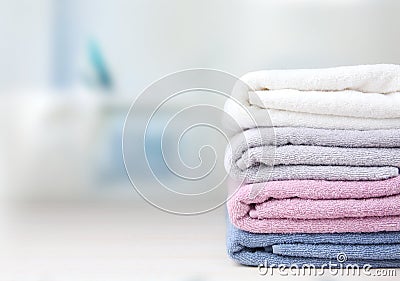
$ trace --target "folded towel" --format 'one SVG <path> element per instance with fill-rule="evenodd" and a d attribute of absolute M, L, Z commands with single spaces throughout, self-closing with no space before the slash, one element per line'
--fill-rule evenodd
<path fill-rule="evenodd" d="M 291 128 L 284 127 L 280 128 L 257 128 L 248 130 L 233 137 L 227 147 L 225 155 L 225 166 L 227 171 L 235 175 L 243 174 L 243 171 L 250 167 L 262 164 L 269 166 L 276 165 L 331 165 L 354 166 L 394 166 L 398 167 L 400 164 L 400 148 L 396 147 L 400 145 L 400 130 L 379 130 L 365 131 L 343 130 L 332 130 L 305 128 Z"/>
<path fill-rule="evenodd" d="M 241 78 L 241 82 L 234 88 L 231 99 L 226 102 L 224 110 L 232 118 L 228 121 L 228 126 L 233 128 L 232 121 L 244 129 L 260 126 L 283 126 L 346 129 L 357 129 L 361 130 L 389 128 L 400 128 L 400 114 L 397 109 L 400 105 L 400 65 L 368 65 L 309 70 L 294 70 L 260 71 L 247 74 Z"/>
<path fill-rule="evenodd" d="M 272 248 L 274 253 L 288 256 L 301 257 L 309 257 L 328 258 L 332 259 L 337 258 L 338 253 L 345 252 L 346 256 L 345 258 L 361 259 L 362 260 L 369 259 L 392 260 L 400 260 L 400 254 L 399 247 L 395 247 L 391 244 L 387 245 L 382 244 L 380 245 L 375 244 L 367 245 L 337 245 L 325 244 L 315 244 L 305 245 L 301 243 L 295 243 L 291 244 L 287 244 L 273 245 Z"/>
<path fill-rule="evenodd" d="M 270 180 L 307 179 L 338 180 L 374 180 L 387 179 L 398 175 L 398 167 L 400 163 L 399 149 L 400 139 L 400 130 L 395 129 L 389 130 L 374 130 L 368 131 L 346 130 L 337 130 L 287 127 L 269 128 L 263 128 L 251 129 L 235 135 L 227 146 L 225 157 L 225 168 L 233 178 L 240 179 L 248 183 L 260 182 Z"/>
<path fill-rule="evenodd" d="M 227 128 L 226 132 L 232 135 L 241 131 L 232 128 L 241 127 L 239 128 L 245 129 L 257 127 L 308 127 L 313 128 L 366 130 L 400 128 L 400 118 L 389 118 L 385 119 L 352 117 L 302 113 L 298 112 L 289 112 L 280 110 L 264 109 L 260 109 L 252 107 L 245 110 L 236 104 L 232 104 L 231 101 L 227 101 L 224 107 L 224 110 L 229 119 L 224 115 L 224 123 Z"/>
<path fill-rule="evenodd" d="M 248 215 L 253 219 L 263 220 L 284 218 L 293 219 L 304 219 L 306 220 L 352 218 L 373 217 L 400 216 L 400 195 L 394 195 L 378 198 L 356 199 L 331 199 L 317 200 L 297 198 L 275 200 L 271 199 L 263 202 L 258 202 L 249 210 Z"/>
<path fill-rule="evenodd" d="M 367 118 L 375 118 L 379 119 L 390 118 L 400 118 L 400 113 L 397 108 L 400 104 L 400 92 L 384 94 L 376 93 L 365 93 L 353 90 L 333 91 L 308 91 L 288 89 L 280 90 L 249 91 L 249 104 L 261 109 L 272 109 L 290 112 L 297 112 L 328 115 Z"/>
<path fill-rule="evenodd" d="M 231 197 L 227 203 L 228 211 L 231 222 L 240 229 L 257 233 L 315 233 L 395 231 L 400 230 L 400 177 L 389 180 L 368 182 L 361 182 L 341 181 L 337 182 L 321 181 L 294 181 L 268 182 L 261 184 L 241 186 Z"/>
<path fill-rule="evenodd" d="M 271 166 L 262 165 L 249 167 L 245 170 L 238 169 L 237 165 L 233 165 L 231 169 L 227 168 L 232 178 L 242 180 L 246 183 L 255 183 L 268 181 L 283 180 L 331 180 L 335 181 L 342 180 L 358 181 L 377 180 L 388 179 L 399 175 L 399 169 L 396 167 L 391 167 L 387 166 L 383 167 L 366 167 L 344 166 L 328 166 L 292 165 L 287 166 L 283 165 Z"/>
<path fill-rule="evenodd" d="M 276 70 L 268 70 L 253 72 L 245 75 L 242 79 L 254 90 L 269 90 L 292 89 L 303 91 L 333 91 L 352 90 L 367 93 L 381 93 L 385 94 L 400 91 L 400 66 L 388 64 L 377 64 L 375 65 L 368 65 L 346 66 L 318 69 Z"/>
<path fill-rule="evenodd" d="M 302 127 L 276 127 L 274 128 L 262 127 L 260 128 L 255 128 L 244 131 L 232 137 L 227 148 L 227 153 L 236 155 L 240 155 L 250 148 L 266 146 L 299 145 L 328 146 L 332 147 L 379 148 L 391 148 L 400 147 L 400 129 L 369 130 L 368 131 L 352 130 L 318 129 Z"/>
<path fill-rule="evenodd" d="M 311 165 L 356 166 L 389 166 L 400 167 L 400 148 L 352 148 L 334 147 L 312 146 L 285 145 L 283 146 L 266 146 L 250 148 L 240 155 L 235 155 L 235 158 L 227 159 L 226 162 L 237 166 L 236 168 L 243 170 L 253 166 L 262 164 L 267 166 L 280 165 Z M 231 156 L 227 152 L 226 157 Z"/>
<path fill-rule="evenodd" d="M 400 177 L 395 177 L 390 179 L 377 181 L 336 181 L 314 180 L 294 180 L 272 181 L 265 182 L 240 186 L 240 182 L 230 181 L 228 186 L 232 187 L 231 193 L 233 197 L 227 203 L 238 206 L 234 208 L 238 211 L 239 206 L 243 206 L 245 209 L 244 213 L 246 213 L 250 204 L 257 202 L 263 202 L 272 199 L 286 199 L 291 198 L 314 199 L 355 199 L 372 198 L 388 196 L 400 194 Z"/>
<path fill-rule="evenodd" d="M 352 130 L 337 130 L 287 127 L 250 129 L 234 136 L 227 147 L 225 155 L 225 167 L 232 177 L 244 180 L 249 183 L 271 180 L 306 179 L 347 180 L 374 180 L 387 179 L 398 175 L 398 167 L 400 163 L 400 129 L 362 131 Z"/>
<path fill-rule="evenodd" d="M 353 233 L 346 233 L 308 234 L 304 233 L 294 234 L 259 234 L 247 232 L 234 227 L 229 221 L 227 224 L 227 250 L 230 257 L 236 261 L 242 264 L 254 266 L 262 265 L 267 266 L 278 265 L 293 266 L 313 265 L 318 268 L 331 263 L 336 265 L 341 264 L 345 265 L 356 264 L 361 268 L 367 264 L 374 268 L 387 267 L 400 267 L 400 232 Z M 344 262 L 338 262 L 338 260 L 342 261 L 344 257 Z"/>

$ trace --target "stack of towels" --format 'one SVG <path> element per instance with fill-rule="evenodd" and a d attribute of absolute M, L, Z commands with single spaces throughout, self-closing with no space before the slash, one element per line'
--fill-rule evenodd
<path fill-rule="evenodd" d="M 400 267 L 400 257 L 400 65 L 363 65 L 323 69 L 263 71 L 249 73 L 241 79 L 247 86 L 236 89 L 233 98 L 225 103 L 225 111 L 238 124 L 226 151 L 225 166 L 232 179 L 232 193 L 227 204 L 229 217 L 227 239 L 228 254 L 240 264 L 257 266 L 261 264 L 300 265 L 311 264 L 319 268 L 329 263 L 357 264 L 361 266 L 367 264 L 373 267 Z"/>

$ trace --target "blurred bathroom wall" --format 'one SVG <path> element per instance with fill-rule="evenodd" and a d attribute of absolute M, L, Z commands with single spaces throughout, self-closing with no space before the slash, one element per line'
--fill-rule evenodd
<path fill-rule="evenodd" d="M 4 91 L 15 88 L 41 87 L 53 84 L 64 86 L 80 82 L 90 69 L 88 51 L 90 42 L 94 40 L 98 44 L 115 79 L 115 84 L 120 94 L 132 96 L 138 93 L 151 82 L 168 73 L 186 68 L 201 67 L 217 68 L 239 75 L 251 70 L 269 68 L 317 67 L 350 64 L 388 62 L 399 63 L 399 17 L 400 3 L 395 0 L 330 0 L 326 1 L 304 0 L 263 1 L 259 0 L 245 1 L 208 0 L 204 1 L 155 0 L 151 1 L 103 0 L 38 0 L 34 1 L 18 0 L 12 1 L 0 0 L 1 46 L 0 89 Z"/>
<path fill-rule="evenodd" d="M 0 91 L 3 93 L 22 88 L 28 89 L 48 87 L 51 71 L 50 67 L 51 61 L 51 15 L 52 11 L 51 0 L 26 1 L 22 0 L 13 1 L 1 0 L 0 3 L 0 59 L 1 63 L 0 70 Z"/>
<path fill-rule="evenodd" d="M 20 200 L 119 200 L 137 198 L 130 185 L 124 170 L 121 152 L 121 138 L 123 122 L 131 102 L 148 85 L 169 73 L 189 68 L 209 68 L 222 70 L 239 76 L 251 70 L 285 68 L 304 68 L 373 63 L 400 63 L 400 2 L 395 0 L 334 0 L 230 1 L 226 0 L 186 1 L 69 0 L 0 0 L 0 51 L 1 145 L 2 162 L 0 166 L 6 190 L 14 198 Z"/>

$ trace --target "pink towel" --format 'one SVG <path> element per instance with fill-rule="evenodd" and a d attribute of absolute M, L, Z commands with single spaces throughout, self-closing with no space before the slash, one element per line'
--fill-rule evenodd
<path fill-rule="evenodd" d="M 400 177 L 379 181 L 331 181 L 309 180 L 275 181 L 241 186 L 228 202 L 228 211 L 232 222 L 236 227 L 250 232 L 263 233 L 316 233 L 396 231 L 400 230 Z"/>
<path fill-rule="evenodd" d="M 372 217 L 395 216 L 400 215 L 400 195 L 394 195 L 380 198 L 358 199 L 343 199 L 339 200 L 335 199 L 316 200 L 312 199 L 302 199 L 298 198 L 277 200 L 272 199 L 256 205 L 250 209 L 249 214 L 251 218 L 262 219 L 280 218 L 299 219 L 330 219 Z"/>

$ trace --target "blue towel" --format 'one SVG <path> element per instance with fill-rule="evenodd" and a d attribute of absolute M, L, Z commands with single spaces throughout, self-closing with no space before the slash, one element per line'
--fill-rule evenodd
<path fill-rule="evenodd" d="M 395 268 L 400 267 L 400 232 L 353 233 L 301 234 L 260 234 L 247 232 L 234 227 L 228 220 L 227 227 L 227 250 L 230 257 L 241 264 L 253 266 L 281 265 L 288 266 L 296 265 L 300 267 L 304 265 L 312 265 L 318 268 L 331 264 L 343 264 L 343 266 L 356 264 L 361 268 L 365 265 L 369 265 L 373 268 L 380 268 L 384 267 Z"/>

